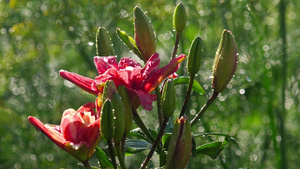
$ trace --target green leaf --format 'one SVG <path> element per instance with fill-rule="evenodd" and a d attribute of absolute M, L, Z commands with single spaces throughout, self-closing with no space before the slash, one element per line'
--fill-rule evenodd
<path fill-rule="evenodd" d="M 165 133 L 162 138 L 162 143 L 165 148 L 167 148 L 170 140 L 170 138 L 172 134 L 173 133 Z"/>
<path fill-rule="evenodd" d="M 125 31 L 121 31 L 118 27 L 117 29 L 117 34 L 123 43 L 131 50 L 132 50 L 132 52 L 136 54 L 139 58 L 143 58 L 142 54 L 141 53 L 136 44 L 136 41 L 131 37 L 127 35 Z"/>
<path fill-rule="evenodd" d="M 136 128 L 136 129 L 131 130 L 127 136 L 130 138 L 142 139 L 149 142 L 151 141 L 147 139 L 147 138 L 140 128 Z"/>
<path fill-rule="evenodd" d="M 153 145 L 145 141 L 139 140 L 126 140 L 125 145 L 126 145 L 125 148 L 125 155 L 127 156 L 135 154 L 142 151 L 149 150 L 150 150 L 152 146 Z"/>
<path fill-rule="evenodd" d="M 192 89 L 196 92 L 202 95 L 205 95 L 206 93 L 204 89 L 202 87 L 198 82 L 199 81 L 194 80 Z M 173 80 L 173 81 L 175 85 L 180 84 L 187 84 L 188 86 L 190 77 L 182 76 L 180 77 L 179 77 Z"/>
<path fill-rule="evenodd" d="M 98 147 L 96 147 L 96 149 L 95 153 L 100 163 L 102 169 L 103 168 L 113 168 L 113 166 L 111 162 L 109 160 L 107 156 L 103 150 Z"/>
<path fill-rule="evenodd" d="M 222 142 L 213 142 L 202 145 L 196 148 L 196 153 L 197 155 L 204 154 L 209 156 L 213 159 L 215 159 L 224 148 L 227 145 L 228 141 L 226 136 L 226 139 Z"/>

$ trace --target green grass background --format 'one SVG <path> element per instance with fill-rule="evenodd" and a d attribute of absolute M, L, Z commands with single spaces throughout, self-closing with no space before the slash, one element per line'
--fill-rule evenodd
<path fill-rule="evenodd" d="M 46 123 L 59 124 L 63 111 L 68 108 L 76 109 L 95 98 L 59 77 L 58 72 L 63 69 L 93 78 L 97 75 L 93 62 L 95 51 L 95 32 L 99 26 L 105 26 L 111 36 L 117 58 L 134 56 L 117 37 L 116 32 L 117 26 L 133 37 L 133 8 L 137 5 L 145 11 L 152 22 L 157 38 L 157 48 L 162 60 L 162 65 L 166 64 L 171 55 L 175 39 L 172 24 L 172 15 L 177 1 L 123 0 L 114 1 L 110 0 L 73 1 L 65 0 L 37 1 L 0 0 L 0 168 L 25 169 L 56 168 L 82 168 L 75 159 L 60 149 L 41 133 L 36 131 L 26 118 L 30 115 L 37 117 Z M 198 134 L 211 132 L 228 134 L 238 140 L 238 144 L 230 143 L 217 159 L 213 160 L 206 156 L 192 157 L 188 168 L 297 168 L 300 164 L 299 158 L 300 152 L 300 118 L 299 93 L 300 69 L 299 65 L 300 33 L 300 21 L 299 0 L 264 0 L 183 0 L 188 16 L 188 24 L 179 47 L 179 53 L 188 54 L 189 46 L 196 35 L 202 37 L 205 45 L 205 55 L 196 79 L 206 89 L 207 95 L 203 96 L 193 92 L 187 115 L 191 119 L 211 94 L 211 69 L 215 52 L 223 29 L 230 29 L 235 36 L 239 54 L 237 71 L 235 76 L 226 89 L 204 116 L 201 122 L 193 128 L 194 134 Z M 139 112 L 148 127 L 157 129 L 155 108 L 150 113 L 140 109 Z M 145 156 L 146 152 L 125 158 L 128 168 L 137 168 Z M 178 114 L 183 102 L 185 87 L 177 88 Z M 225 139 L 221 137 L 201 137 L 196 140 L 198 144 Z M 188 75 L 184 62 L 177 74 Z M 157 166 L 157 158 L 155 156 L 151 165 Z M 92 165 L 98 164 L 92 156 Z"/>

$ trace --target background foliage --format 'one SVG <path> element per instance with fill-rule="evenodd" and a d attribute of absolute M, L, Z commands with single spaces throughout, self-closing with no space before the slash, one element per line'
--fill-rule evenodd
<path fill-rule="evenodd" d="M 133 37 L 132 11 L 135 5 L 141 6 L 151 20 L 157 36 L 158 50 L 165 64 L 171 55 L 174 39 L 172 24 L 172 14 L 177 1 L 123 0 L 116 1 L 110 0 L 97 0 L 76 2 L 65 0 L 39 1 L 35 0 L 25 1 L 9 0 L 0 0 L 0 144 L 0 168 L 81 168 L 76 160 L 60 149 L 41 133 L 28 123 L 27 116 L 32 115 L 48 123 L 59 124 L 62 113 L 65 109 L 72 107 L 76 109 L 87 102 L 92 101 L 94 97 L 82 91 L 70 83 L 59 77 L 58 70 L 63 69 L 93 78 L 97 74 L 92 60 L 95 53 L 95 30 L 100 26 L 105 26 L 111 35 L 116 55 L 134 57 L 116 36 L 116 27 L 120 28 Z M 211 132 L 228 134 L 238 140 L 238 144 L 232 142 L 224 150 L 217 159 L 213 160 L 206 156 L 198 156 L 192 158 L 189 168 L 243 168 L 277 168 L 282 167 L 297 168 L 300 164 L 298 157 L 300 153 L 299 131 L 300 127 L 299 82 L 300 78 L 299 55 L 297 51 L 300 47 L 300 20 L 295 18 L 300 15 L 298 0 L 289 0 L 286 4 L 286 32 L 282 29 L 285 24 L 279 20 L 284 13 L 279 9 L 281 1 L 233 0 L 183 0 L 188 16 L 188 26 L 184 33 L 179 52 L 187 54 L 190 44 L 196 35 L 202 36 L 205 44 L 205 54 L 197 79 L 207 92 L 206 97 L 194 93 L 190 99 L 196 102 L 189 105 L 189 115 L 190 119 L 206 101 L 211 91 L 211 68 L 215 52 L 217 48 L 222 30 L 226 28 L 232 31 L 235 36 L 239 53 L 239 62 L 236 74 L 228 87 L 208 111 L 200 123 L 194 127 L 194 134 L 198 134 Z M 142 153 L 138 156 L 129 156 L 126 161 L 128 168 L 137 168 L 146 154 Z M 225 138 L 213 136 L 214 137 L 197 137 L 197 142 L 204 143 L 212 140 L 217 141 Z M 155 119 L 155 109 L 151 112 L 140 111 L 142 118 Z M 182 91 L 177 101 L 180 108 L 185 88 L 177 88 L 178 92 Z M 146 125 L 155 129 L 158 125 L 147 119 Z M 183 75 L 187 73 L 184 65 L 178 72 Z M 283 38 L 286 34 L 287 41 L 287 51 L 283 50 L 285 43 Z M 286 54 L 287 61 L 282 60 Z M 287 73 L 283 73 L 286 65 Z"/>

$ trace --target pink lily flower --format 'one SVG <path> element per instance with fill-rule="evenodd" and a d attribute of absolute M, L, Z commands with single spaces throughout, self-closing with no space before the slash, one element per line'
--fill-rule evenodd
<path fill-rule="evenodd" d="M 87 162 L 93 154 L 95 148 L 101 137 L 100 134 L 100 118 L 96 119 L 96 114 L 93 109 L 95 108 L 95 104 L 91 102 L 80 107 L 77 111 L 73 109 L 69 109 L 65 110 L 62 116 L 61 123 L 60 125 L 54 125 L 44 124 L 38 119 L 34 117 L 29 116 L 28 121 L 33 125 L 39 130 L 41 131 L 51 140 L 58 146 L 72 155 L 77 159 L 82 162 Z"/>
<path fill-rule="evenodd" d="M 60 76 L 70 81 L 84 90 L 90 93 L 97 95 L 103 92 L 104 83 L 108 80 L 113 80 L 116 86 L 123 85 L 127 88 L 129 95 L 131 99 L 131 104 L 133 108 L 138 108 L 140 104 L 147 110 L 152 110 L 152 102 L 156 99 L 156 95 L 152 95 L 150 94 L 164 79 L 170 75 L 172 76 L 178 70 L 179 64 L 184 60 L 186 56 L 182 54 L 178 57 L 172 60 L 165 66 L 161 68 L 158 67 L 160 63 L 159 54 L 155 52 L 149 59 L 146 63 L 144 68 L 137 62 L 127 57 L 121 59 L 118 64 L 117 60 L 115 56 L 103 57 L 95 56 L 94 60 L 97 70 L 99 74 L 95 79 L 91 79 L 74 73 L 68 72 L 64 70 L 60 70 Z"/>

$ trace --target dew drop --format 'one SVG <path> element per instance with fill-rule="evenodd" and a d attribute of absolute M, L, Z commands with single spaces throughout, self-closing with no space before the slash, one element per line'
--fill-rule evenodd
<path fill-rule="evenodd" d="M 94 44 L 94 42 L 88 42 L 89 47 L 90 46 L 93 46 Z"/>

